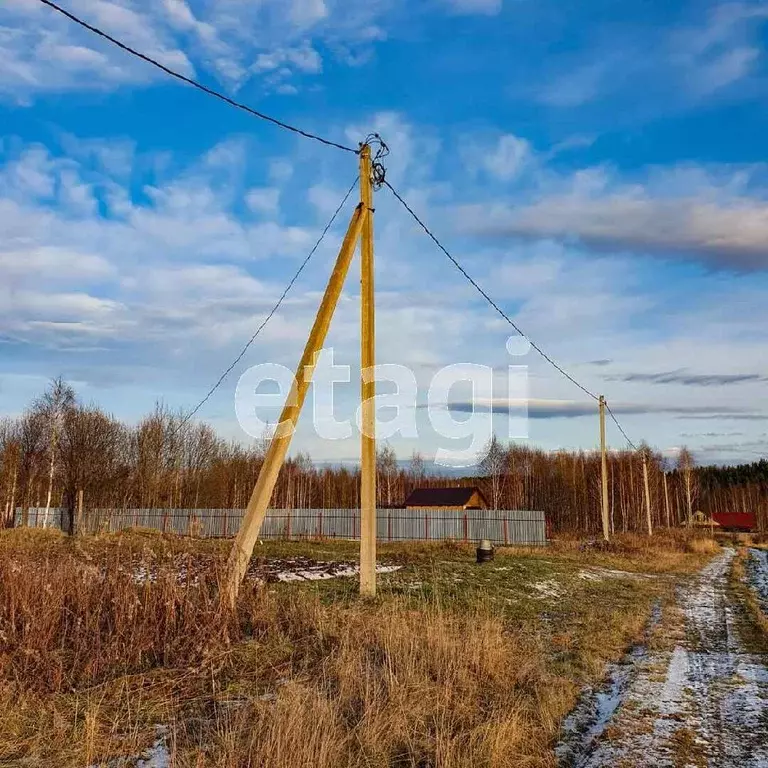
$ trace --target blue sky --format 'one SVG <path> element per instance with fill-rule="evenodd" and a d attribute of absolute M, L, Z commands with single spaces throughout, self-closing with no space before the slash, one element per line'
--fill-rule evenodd
<path fill-rule="evenodd" d="M 768 431 L 768 302 L 768 167 L 764 159 L 768 116 L 768 2 L 549 2 L 545 0 L 372 0 L 361 5 L 321 0 L 110 0 L 61 0 L 64 7 L 169 66 L 290 122 L 349 144 L 376 130 L 391 145 L 387 176 L 518 324 L 592 391 L 605 392 L 633 440 L 644 439 L 670 455 L 687 443 L 702 461 L 753 460 L 763 451 Z M 34 0 L 5 0 L 0 9 L 0 387 L 3 413 L 17 414 L 53 375 L 72 379 L 81 395 L 132 421 L 161 399 L 174 408 L 194 406 L 251 334 L 311 246 L 356 173 L 356 158 L 285 133 L 206 97 L 116 50 Z M 596 419 L 584 415 L 584 395 L 534 355 L 512 361 L 504 347 L 510 330 L 475 294 L 383 189 L 376 197 L 378 360 L 410 365 L 422 385 L 443 364 L 474 361 L 503 370 L 511 362 L 529 365 L 530 441 L 548 448 L 596 445 Z M 235 421 L 233 398 L 237 377 L 249 364 L 267 361 L 295 365 L 344 227 L 342 216 L 279 314 L 201 415 L 229 437 L 246 439 Z M 358 365 L 356 263 L 328 340 L 340 362 Z M 325 460 L 355 458 L 357 441 L 322 442 L 303 423 L 294 446 Z M 400 455 L 435 452 L 435 438 L 422 423 L 421 438 L 391 441 Z M 341 391 L 341 410 L 354 408 L 355 385 Z"/>

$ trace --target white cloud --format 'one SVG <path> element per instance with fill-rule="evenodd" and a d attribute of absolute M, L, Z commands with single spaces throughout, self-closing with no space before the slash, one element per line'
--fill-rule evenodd
<path fill-rule="evenodd" d="M 324 19 L 330 14 L 324 0 L 289 0 L 288 4 L 288 14 L 290 18 L 297 26 L 302 27 L 310 26 Z"/>
<path fill-rule="evenodd" d="M 719 5 L 712 8 L 704 24 L 692 26 L 673 32 L 669 40 L 669 59 L 672 65 L 680 68 L 691 91 L 697 96 L 704 96 L 736 83 L 750 75 L 761 55 L 758 36 L 760 27 L 768 16 L 768 10 L 765 6 L 738 2 Z"/>
<path fill-rule="evenodd" d="M 291 180 L 289 158 L 276 168 L 263 161 L 259 179 L 236 173 L 243 159 L 241 138 L 226 140 L 181 169 L 174 157 L 161 165 L 127 147 L 132 173 L 124 177 L 124 162 L 102 162 L 99 145 L 64 139 L 79 150 L 66 161 L 41 147 L 4 142 L 4 152 L 12 157 L 0 171 L 0 339 L 22 348 L 28 370 L 67 371 L 59 354 L 77 362 L 79 379 L 140 389 L 139 411 L 149 407 L 160 392 L 175 406 L 196 401 L 249 338 L 316 237 L 331 204 L 337 205 L 346 184 L 336 165 L 316 166 L 313 188 L 290 208 L 290 227 L 273 214 L 275 197 L 293 201 L 300 180 Z M 687 413 L 705 413 L 718 399 L 712 388 L 654 384 L 651 399 L 648 384 L 614 379 L 627 371 L 663 371 L 683 367 L 701 373 L 768 372 L 763 275 L 704 277 L 696 284 L 676 287 L 659 266 L 613 252 L 606 239 L 597 255 L 556 241 L 496 243 L 457 240 L 451 250 L 519 325 L 560 363 L 596 392 L 606 383 L 612 403 L 662 403 L 672 409 L 664 419 L 632 412 L 622 419 L 633 438 L 646 436 L 659 445 L 675 445 Z M 518 361 L 506 354 L 505 341 L 513 333 L 436 250 L 385 191 L 376 200 L 378 360 L 410 364 L 423 384 L 441 364 L 468 361 L 505 366 L 520 363 L 529 365 L 531 396 L 538 401 L 578 400 L 571 385 L 533 353 Z M 536 156 L 526 197 L 543 202 L 558 197 L 594 206 L 584 216 L 615 198 L 672 205 L 692 198 L 718 209 L 747 198 L 759 203 L 757 170 L 683 167 L 627 180 L 608 167 L 588 168 L 569 176 L 558 176 Z M 458 164 L 450 188 L 435 184 L 431 137 L 393 112 L 376 118 L 407 178 L 401 190 L 440 237 L 455 223 L 455 208 L 434 205 L 468 193 Z M 270 360 L 295 365 L 347 221 L 342 217 L 250 354 L 247 362 Z M 352 268 L 329 338 L 342 360 L 354 366 L 359 346 L 359 305 L 356 268 Z M 531 437 L 546 446 L 590 444 L 592 433 L 567 419 L 532 419 Z M 62 208 L 63 179 L 73 188 L 90 187 L 99 200 L 99 210 Z M 746 381 L 737 391 L 747 400 L 760 403 L 763 384 Z M 229 421 L 229 388 L 215 406 Z M 319 453 L 354 449 L 312 443 Z M 250 196 L 260 216 L 242 215 Z M 613 361 L 600 368 L 582 362 L 607 358 Z"/>
<path fill-rule="evenodd" d="M 568 109 L 611 99 L 621 101 L 636 125 L 639 115 L 656 114 L 660 111 L 676 110 L 725 92 L 731 97 L 741 92 L 748 97 L 755 94 L 747 85 L 755 81 L 763 54 L 761 32 L 768 16 L 765 3 L 733 2 L 705 4 L 704 9 L 694 6 L 696 12 L 682 15 L 679 24 L 644 27 L 640 25 L 596 26 L 586 47 L 555 57 L 545 71 L 543 82 L 536 82 L 524 89 L 530 98 L 550 106 Z"/>
<path fill-rule="evenodd" d="M 50 245 L 0 250 L 0 273 L 6 283 L 12 282 L 16 284 L 19 279 L 39 285 L 46 282 L 54 282 L 65 285 L 68 281 L 78 282 L 102 280 L 114 274 L 114 269 L 105 258 L 92 253 L 79 252 Z"/>
<path fill-rule="evenodd" d="M 537 89 L 536 97 L 538 101 L 556 107 L 576 107 L 592 101 L 603 91 L 610 76 L 612 68 L 605 61 L 583 64 L 558 76 L 541 88 Z"/>
<path fill-rule="evenodd" d="M 464 152 L 466 160 L 474 170 L 480 170 L 489 175 L 504 182 L 508 182 L 519 176 L 524 169 L 533 159 L 533 152 L 529 141 L 512 134 L 503 134 L 490 144 L 473 144 L 470 139 Z"/>
<path fill-rule="evenodd" d="M 496 15 L 502 10 L 503 0 L 440 0 L 445 4 L 455 13 L 468 15 L 472 14 L 489 15 Z"/>
<path fill-rule="evenodd" d="M 322 61 L 319 54 L 308 43 L 301 46 L 292 48 L 278 48 L 269 52 L 262 53 L 257 56 L 251 71 L 259 73 L 271 71 L 286 67 L 290 70 L 295 70 L 300 72 L 317 73 L 322 70 Z"/>
<path fill-rule="evenodd" d="M 323 70 L 320 46 L 344 63 L 366 59 L 375 44 L 387 36 L 377 22 L 390 13 L 390 0 L 375 0 L 352 8 L 338 0 L 263 0 L 248 5 L 237 0 L 160 0 L 72 0 L 71 10 L 92 24 L 188 77 L 205 69 L 232 89 L 239 88 L 248 80 L 256 76 L 266 90 L 297 90 L 294 78 L 315 76 Z M 0 94 L 26 104 L 38 93 L 77 90 L 108 90 L 124 85 L 140 85 L 160 80 L 166 76 L 79 27 L 52 10 L 29 0 L 8 0 L 0 6 Z"/>
<path fill-rule="evenodd" d="M 280 189 L 275 187 L 263 187 L 261 188 L 253 188 L 248 191 L 246 195 L 246 203 L 252 211 L 268 215 L 275 215 L 279 212 Z"/>
<path fill-rule="evenodd" d="M 159 76 L 157 71 L 94 37 L 44 6 L 29 2 L 11 2 L 0 9 L 0 93 L 22 101 L 32 98 L 36 93 L 76 90 L 104 90 L 127 84 L 143 84 Z M 194 74 L 194 68 L 185 54 L 174 45 L 167 35 L 158 30 L 148 15 L 102 0 L 86 4 L 83 9 L 73 8 L 75 12 L 82 10 L 92 21 L 165 64 L 189 76 Z"/>
<path fill-rule="evenodd" d="M 463 207 L 459 213 L 459 227 L 465 231 L 499 237 L 520 236 L 539 238 L 574 238 L 599 249 L 625 249 L 670 257 L 681 253 L 693 260 L 720 268 L 750 270 L 768 269 L 768 204 L 764 195 L 750 194 L 747 189 L 751 176 L 761 172 L 760 167 L 732 172 L 723 179 L 715 172 L 708 174 L 705 169 L 684 167 L 649 173 L 644 183 L 626 184 L 613 179 L 605 168 L 589 169 L 573 174 L 563 189 L 563 180 L 545 186 L 535 202 Z"/>

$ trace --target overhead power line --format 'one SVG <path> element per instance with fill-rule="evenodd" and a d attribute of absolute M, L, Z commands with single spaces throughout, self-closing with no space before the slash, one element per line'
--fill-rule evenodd
<path fill-rule="evenodd" d="M 357 177 L 347 191 L 317 240 L 303 261 L 278 300 L 233 361 L 224 371 L 207 393 L 198 403 L 182 420 L 171 435 L 172 438 L 200 409 L 210 398 L 228 375 L 242 359 L 247 351 L 273 316 L 278 310 L 292 287 L 319 247 L 359 181 Z"/>
<path fill-rule="evenodd" d="M 610 416 L 616 425 L 618 429 L 629 445 L 633 450 L 637 450 L 637 446 L 632 442 L 625 431 L 612 411 L 607 401 L 606 400 L 605 406 Z"/>
<path fill-rule="evenodd" d="M 167 74 L 199 90 L 251 115 L 309 139 L 314 140 L 328 146 L 356 154 L 358 150 L 301 129 L 252 108 L 245 104 L 234 100 L 222 93 L 206 86 L 199 82 L 167 67 L 155 59 L 138 51 L 78 17 L 50 0 L 38 0 L 77 24 L 111 43 L 126 52 L 161 70 Z"/>
<path fill-rule="evenodd" d="M 578 381 L 547 354 L 528 336 L 520 328 L 499 306 L 488 294 L 469 274 L 453 255 L 449 252 L 403 198 L 385 178 L 383 183 L 392 193 L 436 245 L 444 253 L 457 269 L 472 285 L 501 317 L 521 336 L 526 339 L 534 350 L 566 378 L 591 398 L 598 401 L 599 397 Z M 637 449 L 606 402 L 606 407 L 612 419 L 627 442 L 633 449 Z"/>
<path fill-rule="evenodd" d="M 533 349 L 565 377 L 590 397 L 596 401 L 600 398 L 579 382 L 548 355 L 529 337 L 521 329 L 499 306 L 487 293 L 468 273 L 443 245 L 403 198 L 385 178 L 383 183 L 391 192 L 438 247 L 448 258 L 458 270 L 472 285 L 501 317 L 521 336 L 527 340 Z"/>

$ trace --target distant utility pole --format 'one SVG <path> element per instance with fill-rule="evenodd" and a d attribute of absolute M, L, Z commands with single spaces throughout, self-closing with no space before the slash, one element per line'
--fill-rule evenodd
<path fill-rule="evenodd" d="M 269 504 L 281 468 L 288 450 L 295 427 L 311 381 L 318 356 L 322 349 L 357 243 L 369 214 L 369 209 L 361 202 L 354 212 L 296 372 L 294 380 L 275 433 L 269 445 L 255 486 L 247 506 L 242 523 L 232 547 L 228 563 L 226 583 L 226 597 L 231 607 L 235 605 L 240 584 L 245 574 Z"/>
<path fill-rule="evenodd" d="M 649 537 L 653 535 L 652 520 L 649 485 L 648 464 L 648 450 L 643 446 L 641 449 L 642 453 L 645 501 L 647 522 L 648 533 Z"/>
<path fill-rule="evenodd" d="M 606 402 L 604 396 L 600 394 L 599 399 L 599 414 L 600 436 L 601 460 L 601 505 L 602 519 L 603 537 L 607 542 L 610 538 L 609 517 L 608 486 L 607 461 L 605 431 L 605 416 Z"/>
<path fill-rule="evenodd" d="M 374 264 L 373 195 L 371 148 L 365 143 L 360 150 L 360 182 L 361 204 L 367 211 L 361 235 L 361 498 L 360 595 L 374 597 L 376 593 L 376 460 L 375 417 L 375 378 L 374 374 L 375 356 Z"/>

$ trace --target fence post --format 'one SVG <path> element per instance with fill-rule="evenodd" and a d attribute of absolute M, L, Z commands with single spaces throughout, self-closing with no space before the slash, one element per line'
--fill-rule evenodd
<path fill-rule="evenodd" d="M 424 516 L 425 528 L 425 540 L 429 541 L 429 520 L 428 513 L 425 512 Z"/>
<path fill-rule="evenodd" d="M 223 538 L 228 538 L 228 509 L 226 508 L 224 509 L 223 532 Z"/>
<path fill-rule="evenodd" d="M 391 518 L 391 512 L 388 511 L 387 517 L 388 525 L 388 540 L 390 543 L 392 539 Z"/>
<path fill-rule="evenodd" d="M 352 517 L 352 538 L 354 541 L 357 537 L 356 532 L 356 514 L 353 510 Z"/>
<path fill-rule="evenodd" d="M 509 545 L 508 544 L 508 520 L 505 514 L 503 521 L 504 541 L 505 546 Z"/>
<path fill-rule="evenodd" d="M 292 536 L 291 525 L 291 510 L 289 507 L 287 510 L 287 538 L 290 542 Z"/>
<path fill-rule="evenodd" d="M 187 522 L 186 535 L 189 536 L 191 535 L 190 529 L 191 527 L 191 510 L 187 510 Z"/>
<path fill-rule="evenodd" d="M 323 539 L 323 513 L 321 509 L 318 514 L 319 520 L 319 538 Z"/>
<path fill-rule="evenodd" d="M 466 543 L 468 540 L 468 519 L 466 511 L 463 516 L 463 526 L 464 542 Z"/>

